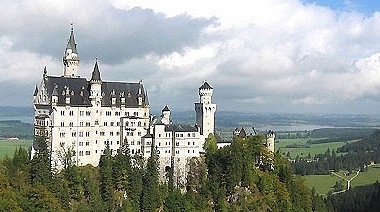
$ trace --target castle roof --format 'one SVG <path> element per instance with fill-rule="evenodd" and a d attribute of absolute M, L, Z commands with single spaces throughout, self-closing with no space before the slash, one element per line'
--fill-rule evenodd
<path fill-rule="evenodd" d="M 166 111 L 170 111 L 169 107 L 166 105 L 162 110 L 162 112 Z"/>
<path fill-rule="evenodd" d="M 65 105 L 65 99 L 67 94 L 70 98 L 70 105 L 75 106 L 92 106 L 89 97 L 89 92 L 91 87 L 91 83 L 84 78 L 70 78 L 62 76 L 61 77 L 51 76 L 47 76 L 45 81 L 45 85 L 49 98 L 53 95 L 57 93 L 58 99 L 57 105 Z M 145 96 L 146 93 L 142 84 L 140 83 L 111 82 L 104 81 L 103 80 L 101 88 L 102 95 L 102 99 L 101 106 L 111 106 L 111 100 L 112 96 L 116 98 L 116 106 L 121 106 L 121 98 L 125 98 L 125 107 L 133 107 L 146 106 L 147 102 Z M 138 98 L 139 89 L 143 90 L 142 91 L 142 105 L 139 105 Z"/>
<path fill-rule="evenodd" d="M 100 73 L 97 60 L 96 61 L 94 67 L 94 69 L 92 73 L 91 81 L 101 81 Z"/>
<path fill-rule="evenodd" d="M 72 26 L 71 31 L 68 43 L 67 44 L 66 50 L 69 49 L 71 49 L 73 53 L 77 53 L 77 51 L 74 35 L 73 28 Z"/>
<path fill-rule="evenodd" d="M 198 89 L 213 89 L 206 80 L 205 82 L 204 80 L 204 82 L 200 88 Z"/>
<path fill-rule="evenodd" d="M 182 125 L 179 124 L 175 125 L 166 125 L 165 127 L 165 131 L 168 132 L 173 132 L 171 131 L 178 132 L 197 132 L 198 130 L 198 128 L 194 126 L 188 125 Z"/>

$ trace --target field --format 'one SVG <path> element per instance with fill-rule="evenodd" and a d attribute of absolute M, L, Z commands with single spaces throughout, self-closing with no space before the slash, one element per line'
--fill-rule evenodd
<path fill-rule="evenodd" d="M 310 188 L 314 187 L 316 189 L 316 193 L 321 194 L 323 195 L 329 193 L 327 192 L 332 191 L 334 185 L 335 185 L 336 181 L 341 181 L 342 179 L 334 175 L 306 175 L 301 178 L 305 179 L 306 183 L 309 187 Z M 377 181 L 380 181 L 380 164 L 379 164 L 368 167 L 368 170 L 364 172 L 360 172 L 358 176 L 351 181 L 351 186 L 353 187 L 367 185 L 374 183 Z M 355 173 L 352 173 L 352 174 L 348 176 L 344 176 L 342 171 L 337 173 L 340 175 L 345 177 L 343 178 L 348 179 L 349 179 L 355 175 Z"/>
<path fill-rule="evenodd" d="M 314 157 L 315 154 L 325 153 L 328 148 L 329 148 L 331 152 L 333 149 L 337 149 L 345 144 L 345 142 L 335 142 L 316 144 L 307 144 L 307 141 L 312 140 L 310 141 L 321 139 L 321 138 L 315 139 L 317 138 L 299 138 L 295 139 L 282 139 L 278 141 L 280 142 L 275 143 L 276 152 L 278 150 L 284 155 L 285 155 L 289 152 L 291 156 L 291 158 L 294 158 L 298 156 L 301 157 L 305 157 L 310 153 L 311 157 Z M 300 146 L 296 148 L 292 148 L 286 147 L 290 145 L 296 145 Z"/>
<path fill-rule="evenodd" d="M 7 154 L 10 157 L 12 157 L 17 147 L 22 147 L 28 149 L 32 146 L 32 140 L 25 140 L 21 139 L 23 140 L 0 140 L 0 159 L 4 158 Z"/>

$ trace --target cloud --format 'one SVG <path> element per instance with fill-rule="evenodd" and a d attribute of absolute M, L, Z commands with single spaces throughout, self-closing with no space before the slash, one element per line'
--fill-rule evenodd
<path fill-rule="evenodd" d="M 363 13 L 355 9 L 356 5 L 344 10 L 296 0 L 281 0 L 253 1 L 248 5 L 246 1 L 176 1 L 170 0 L 165 2 L 140 0 L 124 1 L 115 0 L 109 1 L 95 0 L 49 2 L 39 0 L 34 2 L 24 1 L 5 1 L 0 10 L 0 45 L 0 56 L 5 61 L 0 66 L 3 77 L 0 81 L 5 82 L 13 81 L 24 82 L 32 79 L 38 84 L 43 66 L 48 66 L 48 72 L 53 75 L 62 75 L 61 59 L 69 33 L 69 23 L 74 22 L 76 39 L 81 60 L 80 71 L 81 76 L 89 77 L 93 68 L 94 58 L 98 56 L 102 79 L 114 81 L 138 81 L 142 78 L 149 93 L 152 106 L 159 109 L 167 103 L 173 110 L 193 110 L 193 101 L 198 101 L 197 89 L 201 82 L 207 79 L 214 88 L 214 100 L 221 110 L 234 110 L 238 109 L 254 111 L 327 111 L 332 107 L 337 111 L 356 111 L 364 109 L 358 102 L 379 102 L 380 68 L 379 56 L 380 48 L 380 12 Z"/>

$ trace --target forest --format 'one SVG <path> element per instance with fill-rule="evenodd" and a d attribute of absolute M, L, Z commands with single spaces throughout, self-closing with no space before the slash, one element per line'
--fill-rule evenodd
<path fill-rule="evenodd" d="M 28 151 L 22 148 L 17 149 L 12 158 L 7 157 L 1 161 L 0 172 L 0 211 L 295 211 L 342 211 L 348 192 L 342 195 L 336 195 L 323 198 L 307 187 L 301 177 L 293 174 L 292 166 L 288 159 L 278 154 L 270 154 L 264 146 L 265 137 L 260 135 L 255 135 L 244 137 L 235 137 L 231 145 L 218 149 L 216 143 L 216 137 L 210 136 L 205 143 L 205 153 L 199 158 L 192 158 L 189 164 L 190 168 L 187 178 L 186 188 L 182 189 L 176 187 L 170 169 L 166 174 L 166 180 L 159 180 L 158 165 L 158 156 L 155 150 L 147 160 L 138 155 L 131 156 L 128 145 L 121 146 L 116 155 L 112 156 L 108 146 L 101 157 L 98 168 L 90 165 L 77 167 L 72 159 L 73 151 L 69 151 L 61 158 L 64 165 L 63 170 L 51 170 L 48 146 L 43 138 L 36 138 L 38 145 L 35 157 L 31 160 Z M 372 197 L 364 203 L 363 207 L 367 208 L 375 204 L 373 200 L 379 198 L 379 186 L 367 190 L 363 198 Z"/>

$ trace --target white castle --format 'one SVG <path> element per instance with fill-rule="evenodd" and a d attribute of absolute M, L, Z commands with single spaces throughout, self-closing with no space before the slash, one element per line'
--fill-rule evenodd
<path fill-rule="evenodd" d="M 78 69 L 80 61 L 74 37 L 73 27 L 71 32 L 63 58 L 64 71 L 62 76 L 49 76 L 45 67 L 40 85 L 36 87 L 33 97 L 35 116 L 34 126 L 36 136 L 44 135 L 51 152 L 51 159 L 52 167 L 59 170 L 63 167 L 62 157 L 70 149 L 75 153 L 72 159 L 79 167 L 90 163 L 95 167 L 108 144 L 111 150 L 111 154 L 115 155 L 123 142 L 128 142 L 132 155 L 140 154 L 147 158 L 151 155 L 153 148 L 157 148 L 159 157 L 161 175 L 164 175 L 168 167 L 174 167 L 175 176 L 180 176 L 176 181 L 178 185 L 184 182 L 187 171 L 186 164 L 190 158 L 199 156 L 203 149 L 204 142 L 210 133 L 214 133 L 214 117 L 217 105 L 212 103 L 213 88 L 205 81 L 199 88 L 200 102 L 195 103 L 196 119 L 196 126 L 172 124 L 170 109 L 166 105 L 163 109 L 160 117 L 153 117 L 150 113 L 150 107 L 147 93 L 142 82 L 131 83 L 102 81 L 97 59 L 95 62 L 90 81 L 78 75 Z M 32 158 L 35 153 L 37 142 L 32 147 Z"/>

